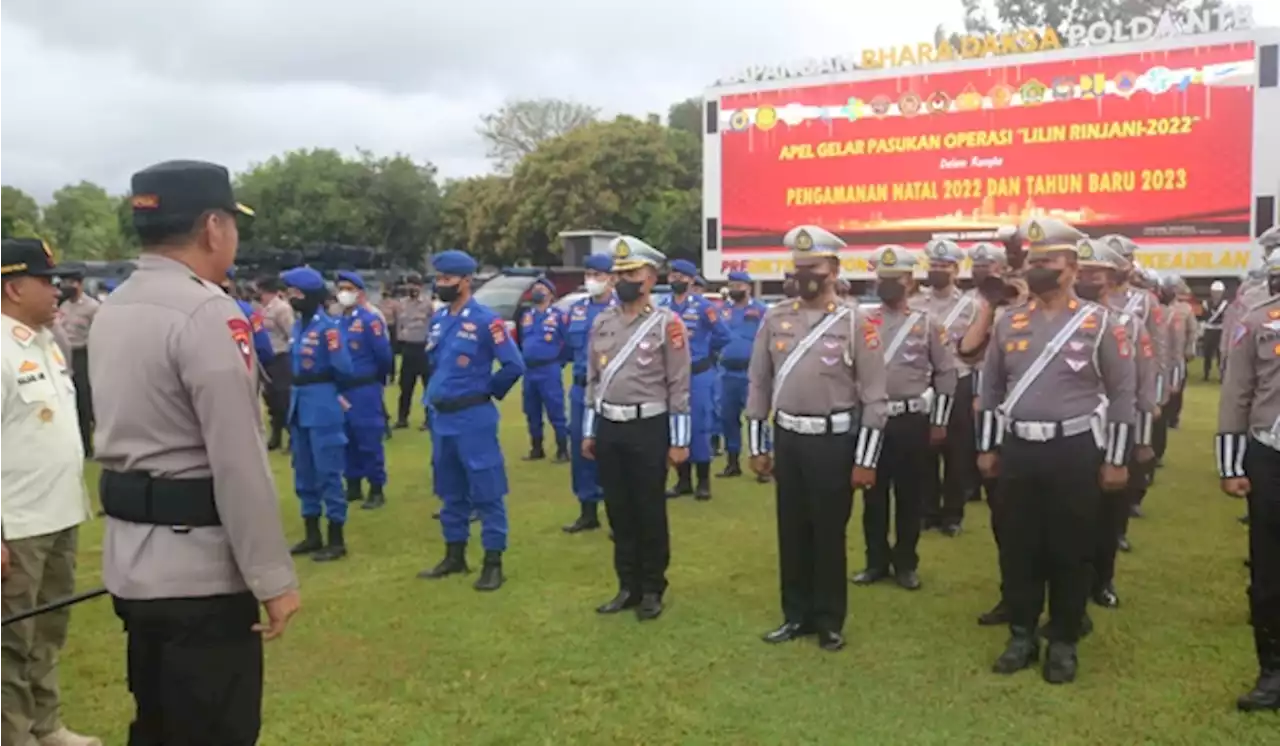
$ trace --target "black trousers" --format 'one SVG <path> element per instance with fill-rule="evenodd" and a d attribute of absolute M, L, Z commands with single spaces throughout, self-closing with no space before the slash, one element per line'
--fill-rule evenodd
<path fill-rule="evenodd" d="M 1209 378 L 1214 362 L 1218 360 L 1220 369 L 1220 347 L 1222 335 L 1222 329 L 1206 329 L 1202 338 L 1203 378 L 1206 382 Z"/>
<path fill-rule="evenodd" d="M 73 380 L 76 390 L 76 402 L 79 428 L 83 447 L 86 456 L 90 456 L 94 453 L 93 448 L 94 413 L 93 409 L 92 392 L 89 374 L 89 360 L 87 348 L 77 348 L 72 350 L 71 364 Z"/>
<path fill-rule="evenodd" d="M 863 524 L 868 569 L 887 570 L 891 564 L 897 572 L 914 571 L 918 566 L 917 547 L 921 531 L 921 514 L 924 503 L 924 493 L 930 467 L 936 472 L 936 465 L 929 441 L 930 421 L 926 414 L 903 414 L 889 419 L 884 432 L 884 441 L 876 472 L 875 486 L 863 491 L 865 504 Z M 895 542 L 891 550 L 888 538 L 891 489 L 894 505 Z"/>
<path fill-rule="evenodd" d="M 1246 449 L 1244 467 L 1251 484 L 1251 490 L 1248 496 L 1249 522 L 1250 585 L 1249 596 L 1256 643 L 1260 666 L 1270 670 L 1280 670 L 1280 453 L 1251 439 Z"/>
<path fill-rule="evenodd" d="M 1040 443 L 1023 441 L 1007 433 L 1001 450 L 999 485 L 1002 500 L 1006 501 L 1007 521 L 1001 540 L 1000 557 L 1006 600 L 1010 608 L 1013 628 L 1035 631 L 1048 594 L 1051 640 L 1073 643 L 1078 640 L 1094 573 L 1093 563 L 1099 510 L 1102 494 L 1098 479 L 1103 456 L 1090 432 Z"/>
<path fill-rule="evenodd" d="M 1099 591 L 1114 581 L 1116 561 L 1120 537 L 1127 534 L 1131 505 L 1139 504 L 1146 491 L 1147 471 L 1154 463 L 1141 464 L 1131 458 L 1128 467 L 1128 483 L 1119 491 L 1103 492 L 1099 505 L 1097 529 L 1095 546 L 1093 591 Z"/>
<path fill-rule="evenodd" d="M 1154 420 L 1152 430 L 1152 445 L 1157 460 L 1162 460 L 1167 449 L 1168 439 L 1169 406 L 1172 406 L 1172 394 L 1170 400 L 1165 405 L 1161 407 L 1161 416 Z"/>
<path fill-rule="evenodd" d="M 127 682 L 136 702 L 136 713 L 129 731 L 128 746 L 248 746 L 257 742 L 260 728 L 263 685 L 263 645 L 261 635 L 250 629 L 258 620 L 258 601 L 248 592 L 213 597 L 142 600 L 113 599 L 116 614 L 123 621 L 127 637 Z"/>
<path fill-rule="evenodd" d="M 265 368 L 270 380 L 269 384 L 264 388 L 263 395 L 268 410 L 273 437 L 287 429 L 287 420 L 291 390 L 292 370 L 291 353 L 283 352 L 277 354 Z"/>
<path fill-rule="evenodd" d="M 428 359 L 424 344 L 420 343 L 403 342 L 401 349 L 401 363 L 399 373 L 399 385 L 400 393 L 399 397 L 398 416 L 398 421 L 407 421 L 412 407 L 414 391 L 418 380 L 422 380 L 424 391 L 427 385 L 428 369 Z"/>
<path fill-rule="evenodd" d="M 669 441 L 668 416 L 663 415 L 616 424 L 603 418 L 597 419 L 595 454 L 608 519 L 614 535 L 614 564 L 620 589 L 636 593 L 663 593 L 667 586 L 666 573 L 670 560 L 670 540 L 665 492 Z"/>
<path fill-rule="evenodd" d="M 999 479 L 990 479 L 982 478 L 981 483 L 990 512 L 990 521 L 992 534 L 997 548 L 997 564 L 999 569 L 999 553 L 1003 545 L 1003 536 L 1007 532 L 1008 512 L 1006 502 L 1002 499 L 999 487 Z M 1004 587 L 1003 573 L 1001 569 L 1000 591 L 1002 602 L 1004 599 Z"/>
<path fill-rule="evenodd" d="M 979 489 L 980 478 L 976 466 L 976 433 L 973 409 L 973 375 L 967 375 L 958 380 L 946 443 L 934 449 L 935 459 L 926 473 L 924 517 L 927 525 L 934 526 L 960 524 L 963 520 L 966 501 Z"/>
<path fill-rule="evenodd" d="M 782 607 L 786 621 L 811 625 L 817 630 L 841 632 L 847 613 L 847 588 L 846 528 L 852 511 L 853 498 L 852 475 L 857 432 L 838 435 L 802 435 L 775 428 L 775 464 L 774 468 Z"/>

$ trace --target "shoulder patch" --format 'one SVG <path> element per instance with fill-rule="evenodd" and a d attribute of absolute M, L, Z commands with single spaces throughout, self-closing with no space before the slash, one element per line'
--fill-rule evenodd
<path fill-rule="evenodd" d="M 371 328 L 375 336 L 382 336 L 384 332 L 383 326 L 381 321 L 375 319 L 371 324 Z"/>
<path fill-rule="evenodd" d="M 339 350 L 341 339 L 338 329 L 330 328 L 330 329 L 326 329 L 324 334 L 326 342 L 327 349 L 331 352 Z"/>
<path fill-rule="evenodd" d="M 503 345 L 507 340 L 507 333 L 505 325 L 501 318 L 494 318 L 489 325 L 489 330 L 494 345 Z"/>
<path fill-rule="evenodd" d="M 248 321 L 243 318 L 231 318 L 226 322 L 233 340 L 237 346 L 247 370 L 253 371 L 253 357 L 252 332 Z"/>
<path fill-rule="evenodd" d="M 666 336 L 670 339 L 672 348 L 677 350 L 685 348 L 686 338 L 686 329 L 684 324 L 679 316 L 673 314 L 667 323 L 666 328 Z"/>

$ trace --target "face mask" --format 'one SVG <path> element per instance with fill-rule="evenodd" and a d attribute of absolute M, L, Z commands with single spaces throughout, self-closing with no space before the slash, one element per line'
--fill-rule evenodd
<path fill-rule="evenodd" d="M 880 279 L 877 284 L 876 291 L 879 298 L 887 304 L 893 304 L 898 302 L 905 296 L 906 290 L 905 286 L 900 280 L 892 279 Z"/>
<path fill-rule="evenodd" d="M 531 300 L 535 303 L 541 303 L 547 300 L 547 296 L 545 292 L 535 292 L 531 294 Z"/>
<path fill-rule="evenodd" d="M 788 298 L 794 298 L 798 296 L 798 282 L 793 278 L 785 281 L 783 287 L 784 296 Z"/>
<path fill-rule="evenodd" d="M 603 280 L 587 280 L 585 284 L 588 294 L 593 297 L 598 297 L 604 294 L 608 289 L 608 282 Z"/>
<path fill-rule="evenodd" d="M 822 293 L 827 276 L 807 271 L 796 273 L 796 281 L 800 297 L 806 300 L 813 300 L 819 297 Z"/>
<path fill-rule="evenodd" d="M 291 306 L 301 315 L 304 320 L 309 320 L 315 315 L 323 301 L 323 293 L 305 293 L 303 297 L 295 297 L 290 299 Z"/>
<path fill-rule="evenodd" d="M 1074 287 L 1077 295 L 1085 300 L 1096 301 L 1102 297 L 1104 286 L 1099 283 L 1093 283 L 1077 282 Z"/>
<path fill-rule="evenodd" d="M 352 307 L 357 303 L 358 295 L 355 291 L 341 291 L 337 293 L 337 302 L 344 307 Z"/>
<path fill-rule="evenodd" d="M 677 282 L 671 282 L 671 290 L 677 295 L 686 293 L 689 288 L 689 282 L 679 281 Z"/>
<path fill-rule="evenodd" d="M 58 301 L 60 303 L 73 300 L 76 298 L 76 292 L 74 288 L 70 287 L 60 287 Z"/>
<path fill-rule="evenodd" d="M 617 292 L 619 299 L 624 302 L 633 302 L 639 299 L 641 295 L 643 282 L 622 280 L 617 283 L 615 288 Z"/>
<path fill-rule="evenodd" d="M 944 271 L 930 271 L 927 275 L 928 281 L 931 287 L 938 289 L 944 289 L 951 285 L 952 280 L 950 272 Z"/>
<path fill-rule="evenodd" d="M 460 285 L 437 285 L 435 289 L 436 298 L 446 303 L 452 303 L 458 298 L 460 291 Z"/>
<path fill-rule="evenodd" d="M 1280 276 L 1269 277 L 1268 284 L 1269 291 L 1271 295 L 1276 295 L 1280 294 Z"/>
<path fill-rule="evenodd" d="M 1174 292 L 1170 291 L 1159 291 L 1159 299 L 1162 304 L 1167 305 L 1171 304 L 1175 298 Z"/>
<path fill-rule="evenodd" d="M 1058 288 L 1062 270 L 1045 267 L 1032 267 L 1026 273 L 1028 288 L 1033 294 L 1040 295 L 1052 292 Z"/>
<path fill-rule="evenodd" d="M 420 294 L 420 289 L 415 287 L 408 290 L 408 294 L 410 298 L 418 298 Z"/>
<path fill-rule="evenodd" d="M 729 292 L 730 299 L 736 302 L 740 302 L 744 300 L 747 296 L 746 291 L 742 290 L 734 290 Z"/>

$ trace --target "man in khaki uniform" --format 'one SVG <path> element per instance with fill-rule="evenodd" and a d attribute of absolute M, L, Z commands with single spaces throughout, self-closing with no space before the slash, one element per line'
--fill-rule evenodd
<path fill-rule="evenodd" d="M 1229 363 L 1226 367 L 1221 389 L 1215 450 L 1223 490 L 1231 496 L 1248 498 L 1250 564 L 1250 607 L 1255 646 L 1260 672 L 1254 689 L 1238 698 L 1237 705 L 1242 711 L 1280 710 L 1280 254 L 1272 253 L 1266 261 L 1268 299 L 1250 309 L 1230 335 Z"/>
<path fill-rule="evenodd" d="M 299 606 L 297 581 L 282 531 L 277 495 L 261 434 L 251 327 L 238 306 L 218 285 L 234 262 L 238 244 L 236 216 L 253 214 L 234 200 L 227 169 L 200 161 L 169 161 L 136 173 L 132 180 L 133 221 L 144 249 L 135 272 L 104 302 L 89 336 L 90 357 L 99 429 L 100 493 L 107 518 L 103 547 L 103 578 L 128 637 L 128 682 L 136 704 L 130 744 L 253 744 L 260 729 L 264 640 L 280 635 Z M 264 606 L 270 623 L 259 624 L 259 602 Z"/>
<path fill-rule="evenodd" d="M 945 442 L 934 448 L 934 457 L 926 470 L 924 493 L 923 528 L 938 528 L 944 535 L 953 537 L 960 534 L 966 502 L 980 491 L 980 479 L 976 467 L 976 449 L 973 416 L 974 387 L 971 366 L 956 359 L 956 390 Z M 926 311 L 944 330 L 949 348 L 954 352 L 978 313 L 979 305 L 976 294 L 963 292 L 955 285 L 965 253 L 951 240 L 932 240 L 925 247 L 929 287 L 917 307 Z"/>
<path fill-rule="evenodd" d="M 751 466 L 758 475 L 775 475 L 783 625 L 763 637 L 767 643 L 780 643 L 817 633 L 820 648 L 833 652 L 845 646 L 842 631 L 847 612 L 846 531 L 855 489 L 874 486 L 886 422 L 885 366 L 879 329 L 856 309 L 839 303 L 834 291 L 844 241 L 819 226 L 805 225 L 790 229 L 783 241 L 792 252 L 798 298 L 769 308 L 756 337 L 751 358 L 747 406 Z M 770 454 L 769 421 L 771 413 L 776 427 L 773 445 L 777 460 Z"/>
<path fill-rule="evenodd" d="M 915 284 L 912 274 L 917 255 L 900 246 L 883 246 L 875 252 L 872 262 L 877 278 L 876 292 L 883 304 L 867 316 L 884 343 L 888 421 L 875 484 L 864 491 L 863 531 L 866 544 L 866 568 L 851 579 L 854 584 L 870 585 L 890 576 L 891 567 L 898 584 L 908 590 L 920 589 L 917 548 L 929 470 L 937 471 L 936 450 L 945 441 L 956 388 L 955 363 L 947 334 L 939 320 L 922 308 L 911 309 L 907 304 Z M 888 539 L 891 489 L 893 493 L 895 543 L 891 550 Z"/>
<path fill-rule="evenodd" d="M 64 278 L 61 286 L 63 299 L 59 308 L 59 321 L 71 350 L 71 367 L 76 390 L 78 419 L 85 456 L 93 458 L 93 434 L 94 422 L 90 383 L 88 377 L 88 362 L 87 343 L 89 331 L 100 304 L 98 300 L 83 291 L 83 273 L 77 272 Z"/>
<path fill-rule="evenodd" d="M 295 312 L 284 294 L 284 288 L 278 277 L 265 278 L 257 283 L 262 310 L 263 324 L 270 338 L 273 356 L 265 368 L 270 381 L 263 392 L 270 418 L 271 433 L 267 446 L 268 450 L 275 450 L 281 447 L 286 429 L 292 382 L 291 339 L 295 316 Z"/>
<path fill-rule="evenodd" d="M 662 613 L 670 551 L 665 482 L 667 468 L 688 462 L 692 432 L 690 401 L 691 366 L 688 333 L 680 316 L 670 309 L 653 305 L 649 297 L 666 256 L 636 237 L 621 236 L 610 243 L 618 304 L 600 311 L 590 332 L 582 450 L 584 457 L 596 460 L 608 518 L 614 535 L 614 564 L 620 586 L 616 597 L 597 608 L 599 614 L 613 614 L 632 607 L 641 621 L 655 619 Z"/>
<path fill-rule="evenodd" d="M 985 357 L 979 404 L 979 468 L 986 477 L 998 477 L 1002 501 L 1007 501 L 1007 530 L 1001 541 L 1001 565 L 1011 620 L 1009 644 L 993 667 L 997 673 L 1010 674 L 1034 664 L 1040 656 L 1036 632 L 1047 590 L 1050 613 L 1048 635 L 1050 642 L 1042 674 L 1051 684 L 1074 681 L 1077 665 L 1076 648 L 1093 579 L 1091 563 L 1102 490 L 1117 490 L 1126 484 L 1134 421 L 1135 376 L 1131 338 L 1108 310 L 1075 296 L 1072 290 L 1077 271 L 1079 231 L 1054 219 L 1034 218 L 1018 230 L 1027 243 L 1027 282 L 1033 301 L 1011 309 L 997 322 Z M 1103 419 L 1100 404 L 1105 395 L 1107 403 Z"/>
<path fill-rule="evenodd" d="M 1181 300 L 1184 284 L 1180 276 L 1170 274 L 1162 278 L 1159 293 L 1161 302 L 1171 317 L 1167 342 L 1165 368 L 1169 371 L 1168 382 L 1169 400 L 1163 411 L 1168 428 L 1176 430 L 1179 426 L 1183 395 L 1187 378 L 1187 362 L 1194 357 L 1195 333 L 1195 317 L 1190 305 Z"/>
<path fill-rule="evenodd" d="M 76 414 L 76 395 L 72 373 L 52 334 L 59 290 L 51 281 L 62 273 L 45 243 L 38 239 L 3 240 L 0 342 L 0 382 L 3 386 L 3 501 L 0 516 L 0 533 L 3 537 L 3 614 L 6 618 L 74 594 L 78 525 L 89 518 L 83 479 L 84 451 Z M 2 635 L 2 717 L 0 739 L 7 746 L 100 746 L 99 739 L 75 734 L 61 724 L 57 665 L 59 652 L 66 640 L 70 611 L 69 606 L 5 626 Z"/>
<path fill-rule="evenodd" d="M 397 317 L 396 341 L 400 347 L 401 363 L 398 376 L 400 391 L 397 421 L 395 427 L 399 429 L 407 428 L 415 388 L 420 378 L 425 392 L 429 373 L 429 364 L 426 348 L 427 338 L 434 309 L 432 301 L 423 293 L 422 278 L 415 274 L 406 278 L 407 296 L 400 300 Z M 427 427 L 425 409 L 422 430 Z"/>

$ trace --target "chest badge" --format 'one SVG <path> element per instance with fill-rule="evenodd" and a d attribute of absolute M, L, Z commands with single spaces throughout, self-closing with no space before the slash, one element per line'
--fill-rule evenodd
<path fill-rule="evenodd" d="M 608 362 L 608 356 L 605 354 L 601 354 L 599 357 L 599 366 L 603 367 L 607 366 Z"/>
<path fill-rule="evenodd" d="M 49 423 L 54 419 L 54 411 L 48 407 L 43 407 L 38 414 L 39 419 L 44 423 Z"/>
<path fill-rule="evenodd" d="M 463 368 L 467 367 L 470 362 L 470 358 L 465 355 L 459 355 L 456 360 L 457 367 Z"/>
<path fill-rule="evenodd" d="M 1088 361 L 1071 358 L 1066 358 L 1066 361 L 1069 367 L 1075 372 L 1080 372 L 1088 363 Z"/>

